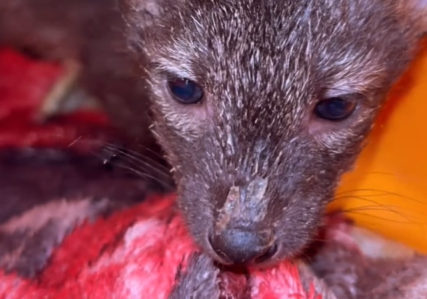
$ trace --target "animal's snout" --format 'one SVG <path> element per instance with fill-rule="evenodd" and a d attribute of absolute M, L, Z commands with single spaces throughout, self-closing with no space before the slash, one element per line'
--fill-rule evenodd
<path fill-rule="evenodd" d="M 228 228 L 214 234 L 210 240 L 212 248 L 218 255 L 228 263 L 239 264 L 247 264 L 260 263 L 269 260 L 275 253 L 277 249 L 274 240 L 274 236 L 273 232 L 269 230 L 261 231 L 257 231 L 246 228 Z"/>

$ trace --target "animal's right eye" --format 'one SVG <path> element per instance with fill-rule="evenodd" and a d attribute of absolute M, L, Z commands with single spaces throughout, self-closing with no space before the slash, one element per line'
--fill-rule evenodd
<path fill-rule="evenodd" d="M 195 104 L 201 101 L 203 97 L 203 91 L 201 87 L 193 81 L 183 78 L 176 78 L 174 79 L 168 80 L 167 84 L 169 91 L 175 100 L 183 104 Z"/>

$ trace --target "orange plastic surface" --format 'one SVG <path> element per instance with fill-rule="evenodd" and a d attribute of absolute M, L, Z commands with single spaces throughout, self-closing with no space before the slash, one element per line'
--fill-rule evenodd
<path fill-rule="evenodd" d="M 361 226 L 368 228 L 387 237 L 404 243 L 423 253 L 427 253 L 427 40 L 422 53 L 393 91 L 389 102 L 383 111 L 365 149 L 352 172 L 345 176 L 337 193 L 336 199 L 329 207 L 334 210 L 338 209 L 343 210 Z"/>

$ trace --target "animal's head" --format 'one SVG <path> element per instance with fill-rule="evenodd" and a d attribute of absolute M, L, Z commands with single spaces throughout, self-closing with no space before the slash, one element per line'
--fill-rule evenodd
<path fill-rule="evenodd" d="M 393 82 L 400 76 L 415 53 L 419 39 L 427 27 L 427 0 L 290 0 L 283 1 L 229 0 L 128 0 L 124 14 L 129 23 L 129 38 L 140 60 L 143 72 L 150 84 L 154 118 L 153 131 L 164 148 L 172 166 L 179 191 L 179 206 L 195 239 L 206 251 L 223 263 L 273 262 L 296 254 L 307 244 L 319 223 L 324 207 L 332 199 L 339 177 L 352 166 Z"/>

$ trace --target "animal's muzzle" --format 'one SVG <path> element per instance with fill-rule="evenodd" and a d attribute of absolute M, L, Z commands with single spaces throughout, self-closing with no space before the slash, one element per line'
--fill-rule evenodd
<path fill-rule="evenodd" d="M 269 222 L 266 218 L 268 211 L 268 203 L 265 195 L 268 183 L 268 179 L 256 177 L 248 184 L 244 186 L 232 186 L 229 191 L 227 198 L 218 215 L 215 227 L 209 238 L 210 243 L 212 248 L 221 259 L 226 263 L 240 264 L 259 263 L 267 260 L 273 256 L 276 251 L 275 240 L 275 235 L 273 229 L 269 227 Z"/>
<path fill-rule="evenodd" d="M 220 258 L 229 264 L 253 264 L 265 262 L 273 256 L 277 249 L 274 242 L 274 235 L 272 231 L 254 231 L 247 228 L 228 228 L 212 236 L 210 240 L 212 248 Z"/>

